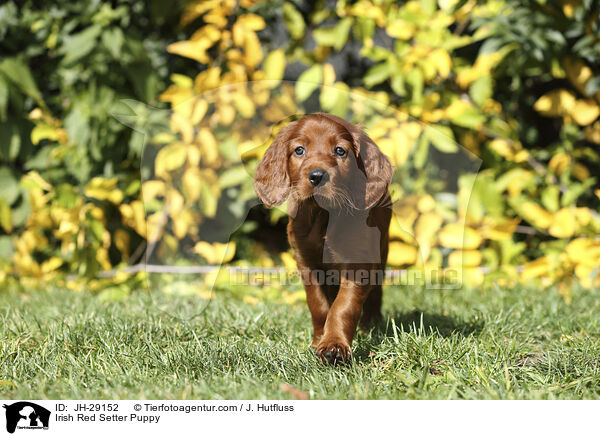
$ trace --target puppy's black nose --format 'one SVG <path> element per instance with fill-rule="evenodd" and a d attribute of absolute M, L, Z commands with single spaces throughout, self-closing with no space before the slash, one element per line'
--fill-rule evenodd
<path fill-rule="evenodd" d="M 308 177 L 309 180 L 312 185 L 316 187 L 321 185 L 325 183 L 328 179 L 328 174 L 325 170 L 318 168 L 309 172 Z"/>

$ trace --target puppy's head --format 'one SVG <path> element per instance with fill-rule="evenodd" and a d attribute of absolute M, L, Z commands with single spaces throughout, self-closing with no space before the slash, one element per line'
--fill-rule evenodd
<path fill-rule="evenodd" d="M 255 189 L 260 199 L 268 206 L 275 206 L 284 202 L 290 194 L 299 201 L 313 197 L 323 208 L 369 209 L 386 193 L 392 177 L 392 168 L 387 158 L 381 152 L 376 145 L 360 128 L 336 116 L 322 113 L 308 115 L 282 129 L 266 152 L 257 169 L 254 180 Z"/>

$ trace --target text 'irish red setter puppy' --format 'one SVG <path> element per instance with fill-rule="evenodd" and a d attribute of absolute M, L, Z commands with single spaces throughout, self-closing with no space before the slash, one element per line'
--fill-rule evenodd
<path fill-rule="evenodd" d="M 289 212 L 288 237 L 296 258 L 305 289 L 314 329 L 312 346 L 323 360 L 332 363 L 347 361 L 351 358 L 351 344 L 359 321 L 366 326 L 381 316 L 382 285 L 388 250 L 388 232 L 391 215 L 391 207 L 388 189 L 392 175 L 392 166 L 376 145 L 360 128 L 336 116 L 322 113 L 316 113 L 305 116 L 282 129 L 266 152 L 255 173 L 254 185 L 259 198 L 269 207 L 281 204 L 287 199 Z"/>

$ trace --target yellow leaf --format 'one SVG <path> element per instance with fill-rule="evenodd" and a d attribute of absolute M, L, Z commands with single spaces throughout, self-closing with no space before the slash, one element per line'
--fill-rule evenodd
<path fill-rule="evenodd" d="M 208 109 L 208 104 L 206 100 L 199 98 L 197 98 L 194 103 L 193 108 L 191 115 L 190 121 L 192 125 L 196 125 L 200 123 L 203 119 Z"/>
<path fill-rule="evenodd" d="M 203 182 L 201 178 L 200 171 L 197 167 L 193 166 L 185 170 L 182 180 L 182 186 L 185 198 L 187 199 L 188 203 L 192 203 L 196 201 L 200 197 L 202 184 Z"/>
<path fill-rule="evenodd" d="M 170 126 L 172 131 L 176 133 L 180 133 L 182 139 L 185 144 L 190 144 L 194 138 L 194 127 L 189 119 L 193 108 L 193 101 L 189 100 L 184 103 L 177 106 L 172 114 L 170 118 Z M 185 108 L 185 115 L 184 115 L 176 109 Z"/>
<path fill-rule="evenodd" d="M 125 224 L 134 229 L 141 236 L 145 237 L 147 233 L 146 222 L 146 215 L 144 206 L 142 201 L 136 200 L 129 204 L 123 204 L 119 206 L 119 210 L 124 220 Z"/>
<path fill-rule="evenodd" d="M 480 251 L 474 250 L 457 250 L 450 253 L 448 260 L 448 264 L 452 266 L 459 266 L 474 267 L 480 265 L 482 260 L 482 255 Z"/>
<path fill-rule="evenodd" d="M 485 217 L 483 221 L 487 223 L 491 221 L 488 227 L 486 224 L 484 231 L 482 235 L 484 238 L 497 241 L 501 241 L 511 239 L 518 224 L 520 220 L 519 218 L 512 219 L 508 218 L 504 218 L 499 220 L 492 220 Z"/>
<path fill-rule="evenodd" d="M 447 51 L 441 48 L 433 50 L 428 57 L 428 61 L 432 63 L 435 67 L 437 71 L 442 78 L 446 78 L 450 72 L 451 67 L 452 63 L 451 59 Z"/>
<path fill-rule="evenodd" d="M 33 181 L 38 187 L 46 191 L 51 191 L 52 189 L 52 185 L 51 185 L 43 179 L 37 171 L 29 171 L 26 176 L 27 180 Z"/>
<path fill-rule="evenodd" d="M 494 52 L 496 53 L 485 53 L 478 56 L 473 66 L 460 72 L 457 77 L 457 83 L 464 89 L 468 87 L 472 82 L 483 76 L 490 74 L 491 70 L 499 60 L 503 57 L 502 53 Z"/>
<path fill-rule="evenodd" d="M 229 262 L 235 255 L 236 244 L 232 242 L 225 244 L 215 242 L 211 244 L 202 240 L 194 246 L 194 251 L 206 259 L 209 264 L 217 264 Z"/>
<path fill-rule="evenodd" d="M 581 2 L 580 0 L 563 0 L 562 2 L 562 6 L 564 15 L 568 18 L 573 18 L 575 9 Z"/>
<path fill-rule="evenodd" d="M 590 172 L 587 167 L 582 164 L 578 163 L 575 163 L 572 172 L 573 176 L 581 181 L 586 181 L 590 176 Z"/>
<path fill-rule="evenodd" d="M 332 65 L 328 63 L 324 63 L 326 64 L 323 64 L 323 85 L 326 86 L 330 86 L 334 84 L 336 76 L 335 75 L 335 71 Z"/>
<path fill-rule="evenodd" d="M 145 202 L 149 202 L 159 196 L 165 196 L 165 183 L 159 180 L 150 180 L 143 183 L 142 188 L 142 197 Z"/>
<path fill-rule="evenodd" d="M 587 265 L 581 264 L 576 265 L 574 270 L 575 274 L 579 280 L 580 284 L 587 289 L 591 288 L 594 283 L 594 279 L 598 280 L 598 270 L 599 270 L 598 266 L 592 267 Z"/>
<path fill-rule="evenodd" d="M 468 286 L 473 287 L 479 286 L 483 283 L 485 278 L 483 273 L 481 269 L 477 267 L 463 267 L 461 272 L 462 282 Z"/>
<path fill-rule="evenodd" d="M 549 229 L 549 233 L 553 236 L 559 238 L 564 238 L 571 237 L 575 232 L 577 227 L 577 223 L 575 219 L 575 216 L 572 210 L 567 208 L 563 208 L 558 211 L 554 216 L 553 222 Z"/>
<path fill-rule="evenodd" d="M 61 259 L 57 257 L 51 257 L 51 258 L 45 261 L 41 264 L 41 271 L 46 274 L 50 272 L 54 271 L 60 267 L 63 263 L 62 259 Z"/>
<path fill-rule="evenodd" d="M 249 32 L 246 36 L 244 43 L 245 61 L 246 65 L 251 68 L 254 68 L 259 65 L 263 58 L 263 54 L 261 45 L 259 40 L 257 36 L 254 32 Z"/>
<path fill-rule="evenodd" d="M 224 126 L 228 126 L 232 123 L 235 118 L 235 112 L 234 107 L 229 104 L 222 103 L 217 106 L 217 112 L 220 124 Z"/>
<path fill-rule="evenodd" d="M 422 244 L 426 241 L 433 242 L 433 238 L 441 226 L 442 222 L 442 217 L 434 212 L 427 212 L 420 216 L 415 227 L 417 241 Z"/>
<path fill-rule="evenodd" d="M 496 138 L 489 143 L 488 147 L 503 157 L 510 160 L 514 157 L 514 151 L 510 143 L 506 140 L 500 138 Z"/>
<path fill-rule="evenodd" d="M 155 171 L 158 177 L 168 177 L 168 172 L 182 167 L 185 163 L 187 155 L 187 147 L 181 143 L 173 143 L 162 148 L 157 154 L 155 161 Z"/>
<path fill-rule="evenodd" d="M 585 126 L 590 124 L 596 120 L 600 114 L 600 109 L 596 102 L 590 99 L 586 100 L 577 100 L 575 104 L 569 113 L 578 124 L 582 126 Z"/>
<path fill-rule="evenodd" d="M 221 69 L 220 67 L 211 67 L 199 73 L 194 80 L 194 90 L 199 94 L 204 92 L 204 91 L 216 88 L 220 85 Z"/>
<path fill-rule="evenodd" d="M 576 238 L 569 243 L 566 248 L 566 252 L 570 260 L 574 263 L 590 264 L 592 267 L 600 256 L 600 251 L 594 253 L 594 248 L 600 249 L 600 245 L 589 239 L 585 238 Z"/>
<path fill-rule="evenodd" d="M 550 267 L 548 258 L 545 256 L 532 261 L 527 263 L 523 265 L 523 269 L 521 273 L 521 279 L 526 280 L 546 275 Z"/>
<path fill-rule="evenodd" d="M 409 22 L 405 21 L 401 19 L 395 19 L 386 26 L 386 30 L 387 34 L 393 38 L 396 38 L 406 40 L 411 38 L 414 34 L 416 29 L 415 25 Z"/>
<path fill-rule="evenodd" d="M 448 248 L 469 249 L 475 249 L 481 244 L 482 238 L 476 230 L 459 223 L 450 223 L 445 226 L 439 234 L 440 244 Z"/>
<path fill-rule="evenodd" d="M 173 225 L 173 232 L 177 239 L 182 239 L 188 235 L 191 226 L 193 222 L 193 217 L 188 209 L 182 211 L 176 215 L 172 215 Z"/>
<path fill-rule="evenodd" d="M 297 264 L 293 256 L 290 252 L 282 252 L 280 256 L 285 267 L 287 271 L 295 271 L 298 269 Z"/>
<path fill-rule="evenodd" d="M 96 259 L 100 265 L 104 270 L 108 270 L 112 269 L 112 266 L 110 262 L 108 254 L 108 250 L 105 248 L 101 247 L 97 249 L 96 254 Z"/>
<path fill-rule="evenodd" d="M 172 82 L 184 88 L 191 89 L 193 85 L 193 79 L 187 76 L 180 74 L 171 74 L 170 78 Z"/>
<path fill-rule="evenodd" d="M 556 117 L 566 115 L 572 110 L 575 105 L 575 97 L 573 93 L 564 89 L 557 89 L 549 92 L 538 99 L 534 105 L 534 109 L 544 115 L 552 117 Z"/>
<path fill-rule="evenodd" d="M 585 90 L 588 80 L 592 78 L 593 76 L 592 70 L 580 59 L 565 58 L 564 65 L 568 78 L 575 87 L 583 94 L 585 94 Z"/>
<path fill-rule="evenodd" d="M 167 46 L 167 52 L 189 58 L 197 61 L 201 63 L 207 64 L 210 62 L 210 58 L 205 51 L 213 45 L 214 41 L 204 40 L 199 40 L 193 41 L 189 41 L 181 41 L 173 43 Z"/>
<path fill-rule="evenodd" d="M 431 196 L 427 194 L 419 198 L 417 205 L 418 210 L 423 213 L 428 212 L 434 209 L 435 205 L 435 200 Z"/>
<path fill-rule="evenodd" d="M 244 118 L 250 118 L 254 116 L 255 112 L 255 107 L 253 101 L 243 92 L 239 92 L 234 95 L 233 99 L 233 103 L 239 114 Z"/>
<path fill-rule="evenodd" d="M 99 200 L 108 200 L 116 204 L 122 200 L 123 196 L 121 192 L 116 188 L 117 178 L 115 177 L 107 179 L 100 177 L 94 177 L 86 186 L 84 190 L 84 194 L 89 197 L 98 199 Z"/>
<path fill-rule="evenodd" d="M 571 157 L 565 153 L 556 153 L 549 162 L 548 167 L 559 175 L 563 173 L 567 169 L 571 162 Z"/>
<path fill-rule="evenodd" d="M 532 202 L 527 202 L 522 205 L 522 215 L 526 220 L 530 222 L 537 227 L 544 229 L 548 228 L 553 222 L 553 218 L 552 214 L 542 207 L 536 203 Z"/>
<path fill-rule="evenodd" d="M 212 133 L 208 128 L 202 128 L 198 130 L 197 139 L 200 147 L 201 153 L 201 159 L 204 167 L 213 167 L 219 163 L 219 152 L 216 139 Z"/>
<path fill-rule="evenodd" d="M 267 56 L 264 61 L 264 65 L 265 79 L 274 81 L 274 83 L 268 85 L 271 87 L 275 87 L 282 80 L 285 71 L 286 63 L 285 53 L 283 49 L 280 48 L 270 52 Z"/>
<path fill-rule="evenodd" d="M 44 139 L 48 139 L 52 141 L 57 141 L 59 137 L 58 133 L 56 128 L 47 124 L 37 124 L 31 132 L 31 142 L 36 146 L 40 141 Z"/>
<path fill-rule="evenodd" d="M 121 254 L 123 260 L 128 260 L 129 256 L 130 244 L 130 236 L 128 232 L 123 229 L 117 229 L 114 234 L 113 238 L 115 246 Z"/>
<path fill-rule="evenodd" d="M 388 263 L 395 266 L 399 266 L 407 264 L 412 264 L 416 263 L 417 257 L 417 250 L 415 247 L 396 241 L 392 241 L 389 245 Z"/>
<path fill-rule="evenodd" d="M 176 218 L 178 214 L 182 211 L 184 204 L 184 199 L 182 195 L 175 189 L 169 189 L 166 196 L 166 202 L 165 206 L 168 207 L 168 213 L 172 218 Z"/>
<path fill-rule="evenodd" d="M 11 209 L 4 199 L 0 197 L 0 225 L 6 233 L 11 233 L 13 228 L 12 225 L 12 216 Z"/>
<path fill-rule="evenodd" d="M 260 16 L 255 14 L 249 13 L 250 14 L 245 14 L 239 17 L 236 23 L 248 29 L 253 31 L 257 31 L 261 30 L 265 28 L 265 20 Z"/>

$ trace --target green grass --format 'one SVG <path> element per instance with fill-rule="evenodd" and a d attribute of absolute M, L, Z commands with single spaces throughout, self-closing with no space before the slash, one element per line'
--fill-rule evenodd
<path fill-rule="evenodd" d="M 123 302 L 105 303 L 93 294 L 54 290 L 19 294 L 0 291 L 0 397 L 11 398 L 90 399 L 113 398 L 219 399 L 294 398 L 280 386 L 289 385 L 316 399 L 480 399 L 600 398 L 600 291 L 573 290 L 573 302 L 567 305 L 555 290 L 429 291 L 389 288 L 384 291 L 384 321 L 379 328 L 359 333 L 354 344 L 354 361 L 351 367 L 331 367 L 320 363 L 309 348 L 311 336 L 309 314 L 305 305 L 288 306 L 271 303 L 249 304 L 221 295 L 207 305 L 198 298 L 137 292 Z"/>

